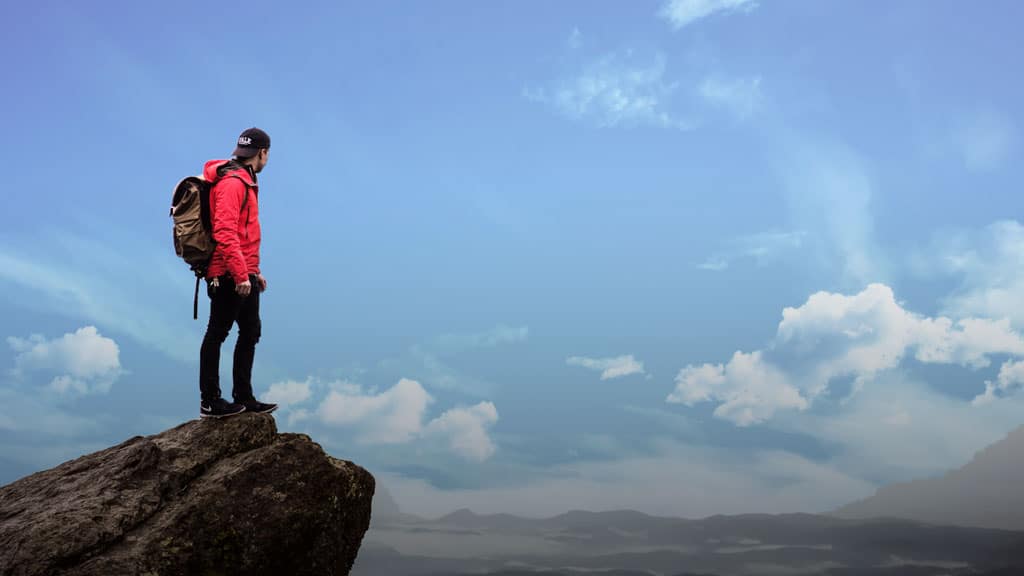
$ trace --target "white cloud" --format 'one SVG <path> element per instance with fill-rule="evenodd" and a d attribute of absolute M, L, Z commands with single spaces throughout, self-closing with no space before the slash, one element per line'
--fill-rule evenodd
<path fill-rule="evenodd" d="M 423 415 L 432 398 L 418 382 L 403 378 L 391 388 L 378 394 L 336 390 L 330 392 L 319 407 L 319 416 L 322 422 L 331 425 L 357 428 L 360 442 L 376 444 L 401 443 L 409 441 L 418 435 L 422 427 Z"/>
<path fill-rule="evenodd" d="M 644 125 L 685 130 L 694 128 L 692 123 L 678 117 L 671 109 L 671 98 L 678 85 L 666 80 L 666 58 L 660 53 L 651 58 L 641 58 L 631 50 L 608 54 L 587 66 L 581 73 L 547 89 L 529 89 L 524 91 L 524 96 L 531 100 L 547 104 L 572 119 L 596 122 L 600 127 L 611 127 Z"/>
<path fill-rule="evenodd" d="M 927 318 L 908 311 L 898 304 L 890 287 L 875 283 L 853 296 L 825 292 L 813 293 L 801 307 L 785 309 L 774 340 L 767 350 L 750 353 L 737 352 L 727 364 L 687 366 L 676 376 L 676 388 L 667 398 L 668 402 L 690 405 L 706 401 L 719 401 L 715 415 L 741 426 L 764 422 L 783 409 L 804 410 L 838 378 L 852 377 L 855 393 L 881 372 L 895 368 L 909 355 L 923 363 L 957 364 L 974 368 L 988 365 L 993 354 L 1024 356 L 1024 338 L 1012 330 L 1008 321 L 971 318 L 954 321 L 945 317 Z"/>
<path fill-rule="evenodd" d="M 835 447 L 830 453 L 830 465 L 840 472 L 882 484 L 935 476 L 967 464 L 977 451 L 1001 439 L 1021 423 L 1020 415 L 1024 409 L 1024 394 L 1016 394 L 985 405 L 972 405 L 962 399 L 934 389 L 930 384 L 911 377 L 901 368 L 880 373 L 873 383 L 851 398 L 839 412 L 819 413 L 809 410 L 774 419 L 766 425 L 774 429 L 814 437 L 825 445 Z"/>
<path fill-rule="evenodd" d="M 1007 321 L 972 318 L 955 321 L 944 317 L 933 318 L 923 317 L 906 310 L 896 301 L 892 288 L 875 282 L 854 296 L 824 292 L 811 295 L 805 304 L 797 308 L 786 307 L 776 335 L 776 345 L 790 347 L 802 355 L 812 351 L 825 362 L 818 370 L 816 386 L 824 386 L 824 381 L 841 375 L 860 374 L 868 378 L 879 371 L 897 366 L 907 351 L 913 350 L 918 361 L 929 363 L 953 363 L 976 368 L 987 366 L 991 354 L 1024 354 L 1024 339 L 1012 329 Z"/>
<path fill-rule="evenodd" d="M 750 12 L 758 6 L 757 0 L 670 0 L 664 4 L 659 12 L 659 16 L 667 20 L 674 29 L 678 30 L 692 23 L 717 13 L 725 14 Z"/>
<path fill-rule="evenodd" d="M 437 435 L 446 439 L 453 451 L 470 460 L 483 461 L 490 458 L 497 448 L 487 433 L 487 428 L 497 422 L 498 416 L 495 406 L 490 402 L 482 402 L 471 407 L 450 409 L 437 418 L 428 423 L 424 430 L 425 435 Z"/>
<path fill-rule="evenodd" d="M 758 265 L 764 265 L 785 252 L 795 250 L 801 246 L 805 233 L 801 231 L 794 231 L 784 232 L 773 231 L 738 237 L 730 242 L 731 246 L 726 250 L 708 257 L 698 268 L 713 271 L 721 271 L 727 269 L 733 262 L 745 258 L 753 259 Z"/>
<path fill-rule="evenodd" d="M 601 380 L 611 379 L 626 376 L 633 374 L 644 374 L 643 362 L 638 362 L 631 354 L 614 357 L 604 358 L 593 358 L 574 356 L 567 358 L 567 364 L 602 371 Z"/>
<path fill-rule="evenodd" d="M 808 255 L 815 256 L 823 266 L 830 267 L 838 263 L 839 271 L 851 286 L 862 286 L 870 282 L 885 281 L 886 267 L 884 253 L 877 248 L 873 240 L 873 218 L 870 211 L 873 188 L 866 163 L 859 154 L 839 143 L 800 137 L 791 145 L 783 147 L 783 161 L 776 167 L 783 183 L 794 227 L 804 231 L 813 238 L 825 240 L 807 244 L 807 248 L 815 250 Z"/>
<path fill-rule="evenodd" d="M 998 398 L 997 391 L 1002 395 L 1007 394 L 1012 389 L 1021 387 L 1024 383 L 1024 362 L 1008 361 L 1001 366 L 999 373 L 995 382 L 989 381 L 985 382 L 986 387 L 985 391 L 977 396 L 972 400 L 972 404 L 977 406 L 990 403 Z"/>
<path fill-rule="evenodd" d="M 310 380 L 307 380 L 302 382 L 290 380 L 288 381 L 275 383 L 271 385 L 265 396 L 265 401 L 279 404 L 285 407 L 306 401 L 312 395 Z"/>
<path fill-rule="evenodd" d="M 15 358 L 15 375 L 21 375 L 28 372 L 40 372 L 54 374 L 49 387 L 60 393 L 72 392 L 77 394 L 106 393 L 122 372 L 119 357 L 119 348 L 115 341 L 100 335 L 95 326 L 86 326 L 73 333 L 68 333 L 59 338 L 48 340 L 40 335 L 33 335 L 28 338 L 8 337 L 7 342 L 17 354 Z"/>
<path fill-rule="evenodd" d="M 469 460 L 482 461 L 492 456 L 497 448 L 488 434 L 488 428 L 498 421 L 498 414 L 493 402 L 481 402 L 473 406 L 452 408 L 430 421 L 424 423 L 427 407 L 435 401 L 417 381 L 404 378 L 390 388 L 376 394 L 346 382 L 344 386 L 333 386 L 315 413 L 322 423 L 332 426 L 348 428 L 356 432 L 356 441 L 367 444 L 402 444 L 423 439 L 441 439 L 455 453 Z M 293 417 L 295 423 L 307 420 L 311 414 L 305 411 L 296 411 Z"/>
<path fill-rule="evenodd" d="M 973 172 L 987 172 L 997 169 L 1003 165 L 1011 154 L 1014 145 L 1015 131 L 1011 120 L 1004 115 L 991 109 L 983 109 L 972 113 L 962 120 L 955 134 L 955 139 L 960 147 L 966 167 Z"/>
<path fill-rule="evenodd" d="M 21 305 L 84 320 L 125 333 L 140 342 L 181 360 L 194 362 L 197 356 L 194 333 L 197 328 L 191 317 L 191 304 L 194 278 L 182 262 L 180 269 L 175 263 L 152 254 L 167 254 L 154 248 L 142 247 L 137 240 L 104 242 L 59 231 L 47 231 L 45 237 L 28 241 L 22 249 L 13 243 L 0 247 L 0 283 L 23 289 L 11 292 Z M 150 262 L 147 274 L 137 274 L 137 262 Z M 180 307 L 154 306 L 153 302 L 180 302 Z M 130 245 L 138 252 L 127 258 L 123 248 Z"/>
<path fill-rule="evenodd" d="M 995 318 L 1008 318 L 1016 329 L 1024 331 L 1024 308 L 1021 304 L 1021 296 L 1024 292 L 1024 227 L 1017 220 L 997 221 L 980 231 L 949 233 L 940 241 L 936 241 L 926 257 L 922 257 L 926 266 L 933 262 L 940 272 L 961 276 L 963 280 L 962 286 L 952 295 L 943 301 L 942 310 L 944 314 L 963 316 L 972 315 Z"/>
<path fill-rule="evenodd" d="M 698 266 L 698 268 L 711 271 L 722 271 L 728 268 L 730 263 L 728 260 L 720 256 L 712 256 Z"/>
<path fill-rule="evenodd" d="M 721 76 L 709 76 L 703 80 L 698 89 L 701 96 L 708 104 L 724 109 L 738 120 L 748 119 L 759 107 L 762 99 L 761 88 L 761 77 L 757 76 L 741 78 L 728 78 Z"/>
<path fill-rule="evenodd" d="M 778 410 L 787 409 L 805 410 L 810 404 L 802 395 L 798 387 L 789 382 L 786 374 L 762 360 L 762 353 L 758 351 L 748 354 L 737 351 L 728 364 L 688 366 L 681 370 L 676 378 L 676 389 L 665 399 L 672 403 L 681 403 L 691 406 L 699 402 L 714 400 L 721 401 L 713 413 L 716 417 L 731 421 L 740 426 L 747 426 L 767 420 Z"/>

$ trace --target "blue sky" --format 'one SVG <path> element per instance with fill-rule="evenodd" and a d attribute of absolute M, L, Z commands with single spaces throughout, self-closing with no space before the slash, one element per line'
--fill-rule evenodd
<path fill-rule="evenodd" d="M 7 87 L 0 95 L 5 206 L 0 218 L 0 483 L 198 416 L 197 355 L 205 323 L 191 320 L 192 276 L 173 252 L 167 208 L 173 183 L 228 153 L 239 131 L 257 125 L 272 136 L 270 163 L 261 175 L 262 269 L 269 281 L 253 380 L 258 393 L 283 405 L 276 415 L 280 430 L 308 432 L 331 453 L 369 468 L 406 511 L 432 516 L 460 508 L 547 516 L 569 509 L 629 508 L 696 518 L 716 513 L 822 511 L 871 494 L 879 484 L 941 474 L 1024 422 L 1024 234 L 1019 174 L 1024 86 L 1017 76 L 1015 31 L 1024 9 L 1014 2 L 796 2 L 761 0 L 660 0 L 656 2 L 481 3 L 477 2 L 249 3 L 244 10 L 187 2 L 173 4 L 36 2 L 4 6 L 0 55 Z"/>

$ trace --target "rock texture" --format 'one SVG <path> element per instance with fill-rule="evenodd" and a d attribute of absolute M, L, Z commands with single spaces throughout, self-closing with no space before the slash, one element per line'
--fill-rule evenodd
<path fill-rule="evenodd" d="M 0 576 L 139 574 L 151 576 L 252 574 L 257 575 L 348 575 L 370 520 L 375 480 L 366 470 L 350 462 L 331 458 L 305 434 L 278 434 L 272 415 L 245 414 L 221 420 L 195 420 L 150 437 L 139 437 L 24 478 L 0 488 Z"/>

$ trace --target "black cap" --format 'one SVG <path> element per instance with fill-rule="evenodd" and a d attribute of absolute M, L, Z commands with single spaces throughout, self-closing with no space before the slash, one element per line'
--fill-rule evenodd
<path fill-rule="evenodd" d="M 256 155 L 260 149 L 265 148 L 270 149 L 270 138 L 268 134 L 261 129 L 253 127 L 245 130 L 241 133 L 238 139 L 236 148 L 233 155 L 240 158 L 248 158 Z"/>

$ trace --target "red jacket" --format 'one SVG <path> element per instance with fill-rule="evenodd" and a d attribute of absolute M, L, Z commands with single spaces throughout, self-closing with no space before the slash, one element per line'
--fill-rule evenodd
<path fill-rule="evenodd" d="M 213 278 L 229 272 L 236 284 L 247 281 L 250 274 L 260 274 L 259 263 L 259 252 L 261 237 L 261 230 L 258 217 L 258 184 L 246 168 L 242 167 L 227 171 L 224 175 L 218 176 L 218 168 L 226 164 L 228 160 L 209 160 L 204 166 L 203 177 L 213 183 L 210 195 L 210 213 L 216 247 L 207 271 L 207 277 Z"/>

